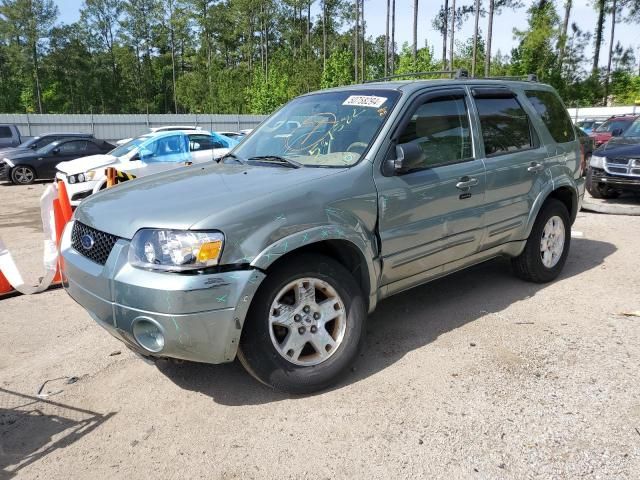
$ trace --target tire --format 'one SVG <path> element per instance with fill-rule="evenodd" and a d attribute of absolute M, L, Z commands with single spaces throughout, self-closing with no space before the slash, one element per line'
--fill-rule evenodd
<path fill-rule="evenodd" d="M 515 275 L 524 280 L 537 283 L 546 283 L 555 279 L 560 273 L 565 263 L 570 248 L 571 234 L 571 228 L 569 214 L 565 205 L 556 199 L 551 198 L 546 201 L 537 217 L 530 235 L 526 243 L 524 251 L 517 257 L 511 259 Z M 554 238 L 563 238 L 557 242 L 562 242 L 562 249 L 554 256 L 549 253 L 550 248 L 543 246 L 544 237 L 552 229 L 554 233 L 545 245 L 553 245 L 557 247 L 558 243 L 555 243 Z M 558 229 L 553 230 L 553 225 L 557 225 L 559 221 L 562 222 L 563 236 Z M 549 230 L 545 231 L 551 219 L 555 219 Z M 544 254 L 548 264 L 542 259 Z"/>
<path fill-rule="evenodd" d="M 309 394 L 326 388 L 338 381 L 355 360 L 363 343 L 367 313 L 362 293 L 352 275 L 339 263 L 328 257 L 310 254 L 303 254 L 275 267 L 267 276 L 254 297 L 244 325 L 238 353 L 239 360 L 249 373 L 265 385 L 284 392 L 296 394 Z M 293 289 L 287 290 L 293 284 L 300 293 L 293 296 Z M 325 352 L 315 346 L 324 344 Z M 329 315 L 333 317 L 323 326 Z M 309 306 L 310 310 L 304 310 L 304 306 Z"/>
<path fill-rule="evenodd" d="M 615 191 L 605 185 L 598 184 L 598 181 L 593 179 L 592 171 L 590 167 L 587 172 L 586 181 L 585 180 L 587 190 L 592 197 L 598 199 L 610 199 L 619 197 L 619 192 Z"/>
<path fill-rule="evenodd" d="M 20 185 L 29 185 L 33 183 L 37 178 L 35 170 L 31 167 L 26 165 L 16 165 L 11 171 L 11 180 L 13 184 Z"/>

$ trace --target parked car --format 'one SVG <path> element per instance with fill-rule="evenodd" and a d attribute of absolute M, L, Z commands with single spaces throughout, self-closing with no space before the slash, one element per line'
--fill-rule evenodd
<path fill-rule="evenodd" d="M 20 131 L 16 125 L 8 124 L 0 124 L 0 148 L 8 148 L 15 147 L 21 144 L 24 140 L 22 139 Z"/>
<path fill-rule="evenodd" d="M 603 121 L 594 119 L 586 119 L 576 122 L 576 126 L 582 129 L 585 133 L 590 134 L 590 133 L 601 125 L 602 125 Z"/>
<path fill-rule="evenodd" d="M 93 138 L 93 134 L 83 133 L 47 133 L 33 137 L 24 141 L 19 145 L 15 147 L 0 148 L 0 159 L 8 154 L 12 154 L 18 151 L 23 152 L 30 150 L 36 150 L 45 146 L 55 141 L 71 138 Z"/>
<path fill-rule="evenodd" d="M 123 172 L 128 172 L 138 177 L 176 168 L 187 163 L 202 163 L 221 157 L 237 144 L 236 140 L 231 139 L 202 130 L 191 131 L 164 131 L 143 135 L 105 154 L 85 157 L 69 162 L 64 162 L 57 165 L 57 179 L 65 181 L 72 206 L 77 206 L 84 198 L 106 187 L 105 167 L 112 166 Z"/>
<path fill-rule="evenodd" d="M 217 133 L 224 136 L 228 138 L 231 138 L 239 141 L 243 139 L 246 135 L 246 134 L 238 132 L 226 131 L 219 131 L 215 133 Z"/>
<path fill-rule="evenodd" d="M 170 131 L 184 131 L 201 130 L 201 128 L 196 126 L 184 126 L 168 125 L 170 126 L 153 127 L 148 129 L 150 133 L 156 133 Z M 135 137 L 131 137 L 123 139 L 117 141 L 115 145 L 123 145 L 131 141 Z"/>
<path fill-rule="evenodd" d="M 640 192 L 640 118 L 637 118 L 625 131 L 621 136 L 614 137 L 607 143 L 594 151 L 589 164 L 586 187 L 590 194 L 595 198 L 615 198 L 625 191 L 632 192 Z"/>
<path fill-rule="evenodd" d="M 83 202 L 66 228 L 61 244 L 64 285 L 68 293 L 116 338 L 143 355 L 213 363 L 231 362 L 237 356 L 254 378 L 286 392 L 307 393 L 327 387 L 351 367 L 363 342 L 367 314 L 383 298 L 498 256 L 511 257 L 516 275 L 532 282 L 550 282 L 560 274 L 570 249 L 571 229 L 584 193 L 584 179 L 580 173 L 580 148 L 570 119 L 553 87 L 537 83 L 460 78 L 451 80 L 380 82 L 325 90 L 298 97 L 272 115 L 219 163 L 178 169 L 130 182 L 102 191 Z M 288 122 L 282 120 L 296 120 L 300 125 L 291 135 L 278 135 Z"/>
<path fill-rule="evenodd" d="M 114 146 L 102 140 L 86 137 L 79 137 L 73 136 L 52 142 L 42 148 L 35 150 L 16 151 L 5 155 L 0 163 L 0 180 L 9 180 L 15 184 L 28 185 L 39 179 L 50 179 L 55 177 L 56 167 L 58 163 L 74 159 L 88 155 L 104 153 L 112 150 Z"/>
<path fill-rule="evenodd" d="M 606 143 L 613 137 L 622 135 L 631 124 L 640 116 L 627 114 L 628 115 L 623 115 L 613 116 L 608 119 L 601 125 L 591 132 L 591 136 L 595 139 L 596 147 L 598 147 Z"/>

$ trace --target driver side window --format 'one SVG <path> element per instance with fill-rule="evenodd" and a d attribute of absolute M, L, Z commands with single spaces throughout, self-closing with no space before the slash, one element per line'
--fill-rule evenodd
<path fill-rule="evenodd" d="M 400 144 L 416 144 L 424 154 L 424 161 L 423 168 L 438 166 L 473 159 L 472 142 L 466 103 L 463 97 L 453 96 L 444 96 L 429 99 L 417 108 L 406 127 L 402 131 L 398 140 Z"/>

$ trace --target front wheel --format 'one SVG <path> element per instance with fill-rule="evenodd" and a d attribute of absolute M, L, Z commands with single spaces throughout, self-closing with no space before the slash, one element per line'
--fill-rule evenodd
<path fill-rule="evenodd" d="M 33 183 L 36 178 L 36 174 L 34 169 L 32 167 L 24 165 L 18 165 L 12 169 L 11 174 L 11 179 L 14 184 L 21 185 L 28 185 Z"/>
<path fill-rule="evenodd" d="M 544 283 L 554 280 L 560 273 L 566 261 L 570 245 L 571 233 L 569 214 L 565 205 L 556 199 L 551 198 L 546 201 L 537 217 L 523 252 L 517 257 L 512 260 L 514 271 L 518 277 L 531 282 Z"/>
<path fill-rule="evenodd" d="M 246 370 L 264 384 L 281 391 L 299 394 L 311 393 L 326 388 L 337 381 L 347 370 L 356 358 L 363 339 L 366 314 L 362 293 L 352 275 L 339 263 L 328 257 L 304 254 L 294 258 L 289 262 L 276 267 L 273 272 L 269 273 L 254 298 L 244 326 L 238 356 Z"/>

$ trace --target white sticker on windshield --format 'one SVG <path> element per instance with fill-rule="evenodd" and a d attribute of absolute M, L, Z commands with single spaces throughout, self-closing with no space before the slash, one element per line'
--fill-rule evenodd
<path fill-rule="evenodd" d="M 345 100 L 342 105 L 355 106 L 366 107 L 379 108 L 385 103 L 387 99 L 386 97 L 382 97 L 366 95 L 352 95 Z"/>

